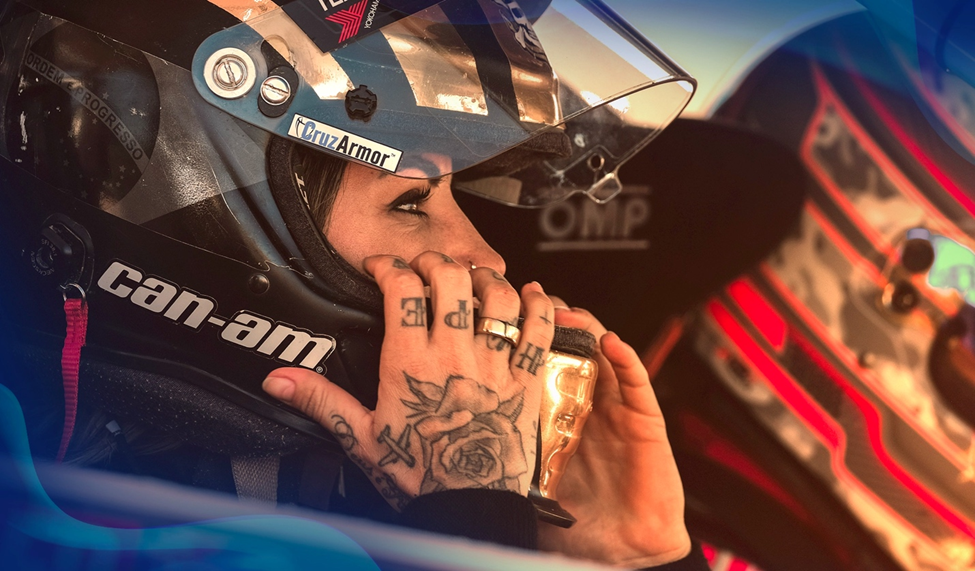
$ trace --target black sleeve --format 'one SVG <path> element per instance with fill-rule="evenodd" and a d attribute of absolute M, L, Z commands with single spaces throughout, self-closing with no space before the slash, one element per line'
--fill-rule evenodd
<path fill-rule="evenodd" d="M 411 501 L 400 515 L 398 523 L 405 526 L 447 535 L 457 535 L 512 547 L 533 550 L 537 549 L 537 524 L 535 508 L 528 499 L 513 492 L 481 489 L 457 489 L 422 495 Z"/>

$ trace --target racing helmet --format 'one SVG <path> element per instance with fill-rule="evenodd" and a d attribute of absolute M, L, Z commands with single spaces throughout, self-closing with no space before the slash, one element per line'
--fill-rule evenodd
<path fill-rule="evenodd" d="M 694 347 L 729 391 L 803 468 L 820 481 L 898 566 L 907 569 L 969 569 L 975 566 L 975 369 L 973 305 L 975 298 L 975 83 L 971 74 L 971 2 L 937 2 L 890 6 L 865 1 L 870 11 L 847 16 L 816 27 L 785 44 L 753 70 L 716 113 L 717 119 L 737 121 L 792 148 L 815 180 L 797 226 L 772 255 L 704 304 L 695 328 Z"/>
<path fill-rule="evenodd" d="M 155 427 L 227 454 L 286 452 L 328 436 L 315 422 L 264 395 L 260 384 L 270 370 L 283 365 L 305 367 L 326 375 L 370 407 L 375 403 L 382 332 L 380 290 L 334 252 L 309 214 L 295 158 L 297 148 L 401 175 L 431 152 L 450 158 L 434 177 L 456 173 L 457 186 L 512 205 L 535 206 L 581 191 L 603 201 L 619 190 L 617 168 L 676 117 L 694 91 L 694 80 L 599 0 L 524 1 L 506 0 L 202 0 L 81 3 L 67 0 L 29 0 L 5 3 L 0 16 L 0 208 L 0 319 L 11 335 L 12 354 L 27 363 L 27 391 L 44 391 L 40 378 L 56 377 L 65 324 L 64 299 L 83 296 L 89 311 L 79 388 L 83 398 L 114 414 L 136 416 Z"/>

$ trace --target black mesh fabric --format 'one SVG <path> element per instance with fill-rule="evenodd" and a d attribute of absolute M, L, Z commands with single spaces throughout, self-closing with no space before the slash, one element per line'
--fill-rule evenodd
<path fill-rule="evenodd" d="M 255 457 L 273 454 L 287 454 L 320 442 L 313 438 L 235 405 L 197 386 L 161 375 L 86 359 L 83 354 L 79 378 L 79 399 L 92 403 L 109 414 L 138 421 L 187 442 L 218 454 L 234 457 Z M 30 371 L 32 384 L 57 388 L 61 387 L 60 372 L 60 356 L 57 352 L 24 348 L 18 352 L 25 371 Z"/>

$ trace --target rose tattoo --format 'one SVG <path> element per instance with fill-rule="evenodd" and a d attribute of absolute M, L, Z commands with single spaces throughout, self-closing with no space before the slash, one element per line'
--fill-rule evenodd
<path fill-rule="evenodd" d="M 523 392 L 502 403 L 495 392 L 470 379 L 453 375 L 448 378 L 444 387 L 418 380 L 404 373 L 409 387 L 416 401 L 401 401 L 414 411 L 409 418 L 418 418 L 414 426 L 422 444 L 425 472 L 420 491 L 421 494 L 452 488 L 478 488 L 503 489 L 520 492 L 519 477 L 529 471 L 520 431 L 514 425 L 523 408 L 524 396 Z"/>

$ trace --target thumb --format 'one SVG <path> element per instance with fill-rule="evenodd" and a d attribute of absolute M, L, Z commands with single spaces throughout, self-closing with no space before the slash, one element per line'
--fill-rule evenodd
<path fill-rule="evenodd" d="M 371 435 L 372 412 L 346 391 L 315 372 L 299 368 L 281 368 L 271 372 L 264 381 L 262 387 L 267 394 L 297 409 L 312 418 L 332 433 L 348 452 L 358 443 L 356 435 Z"/>

